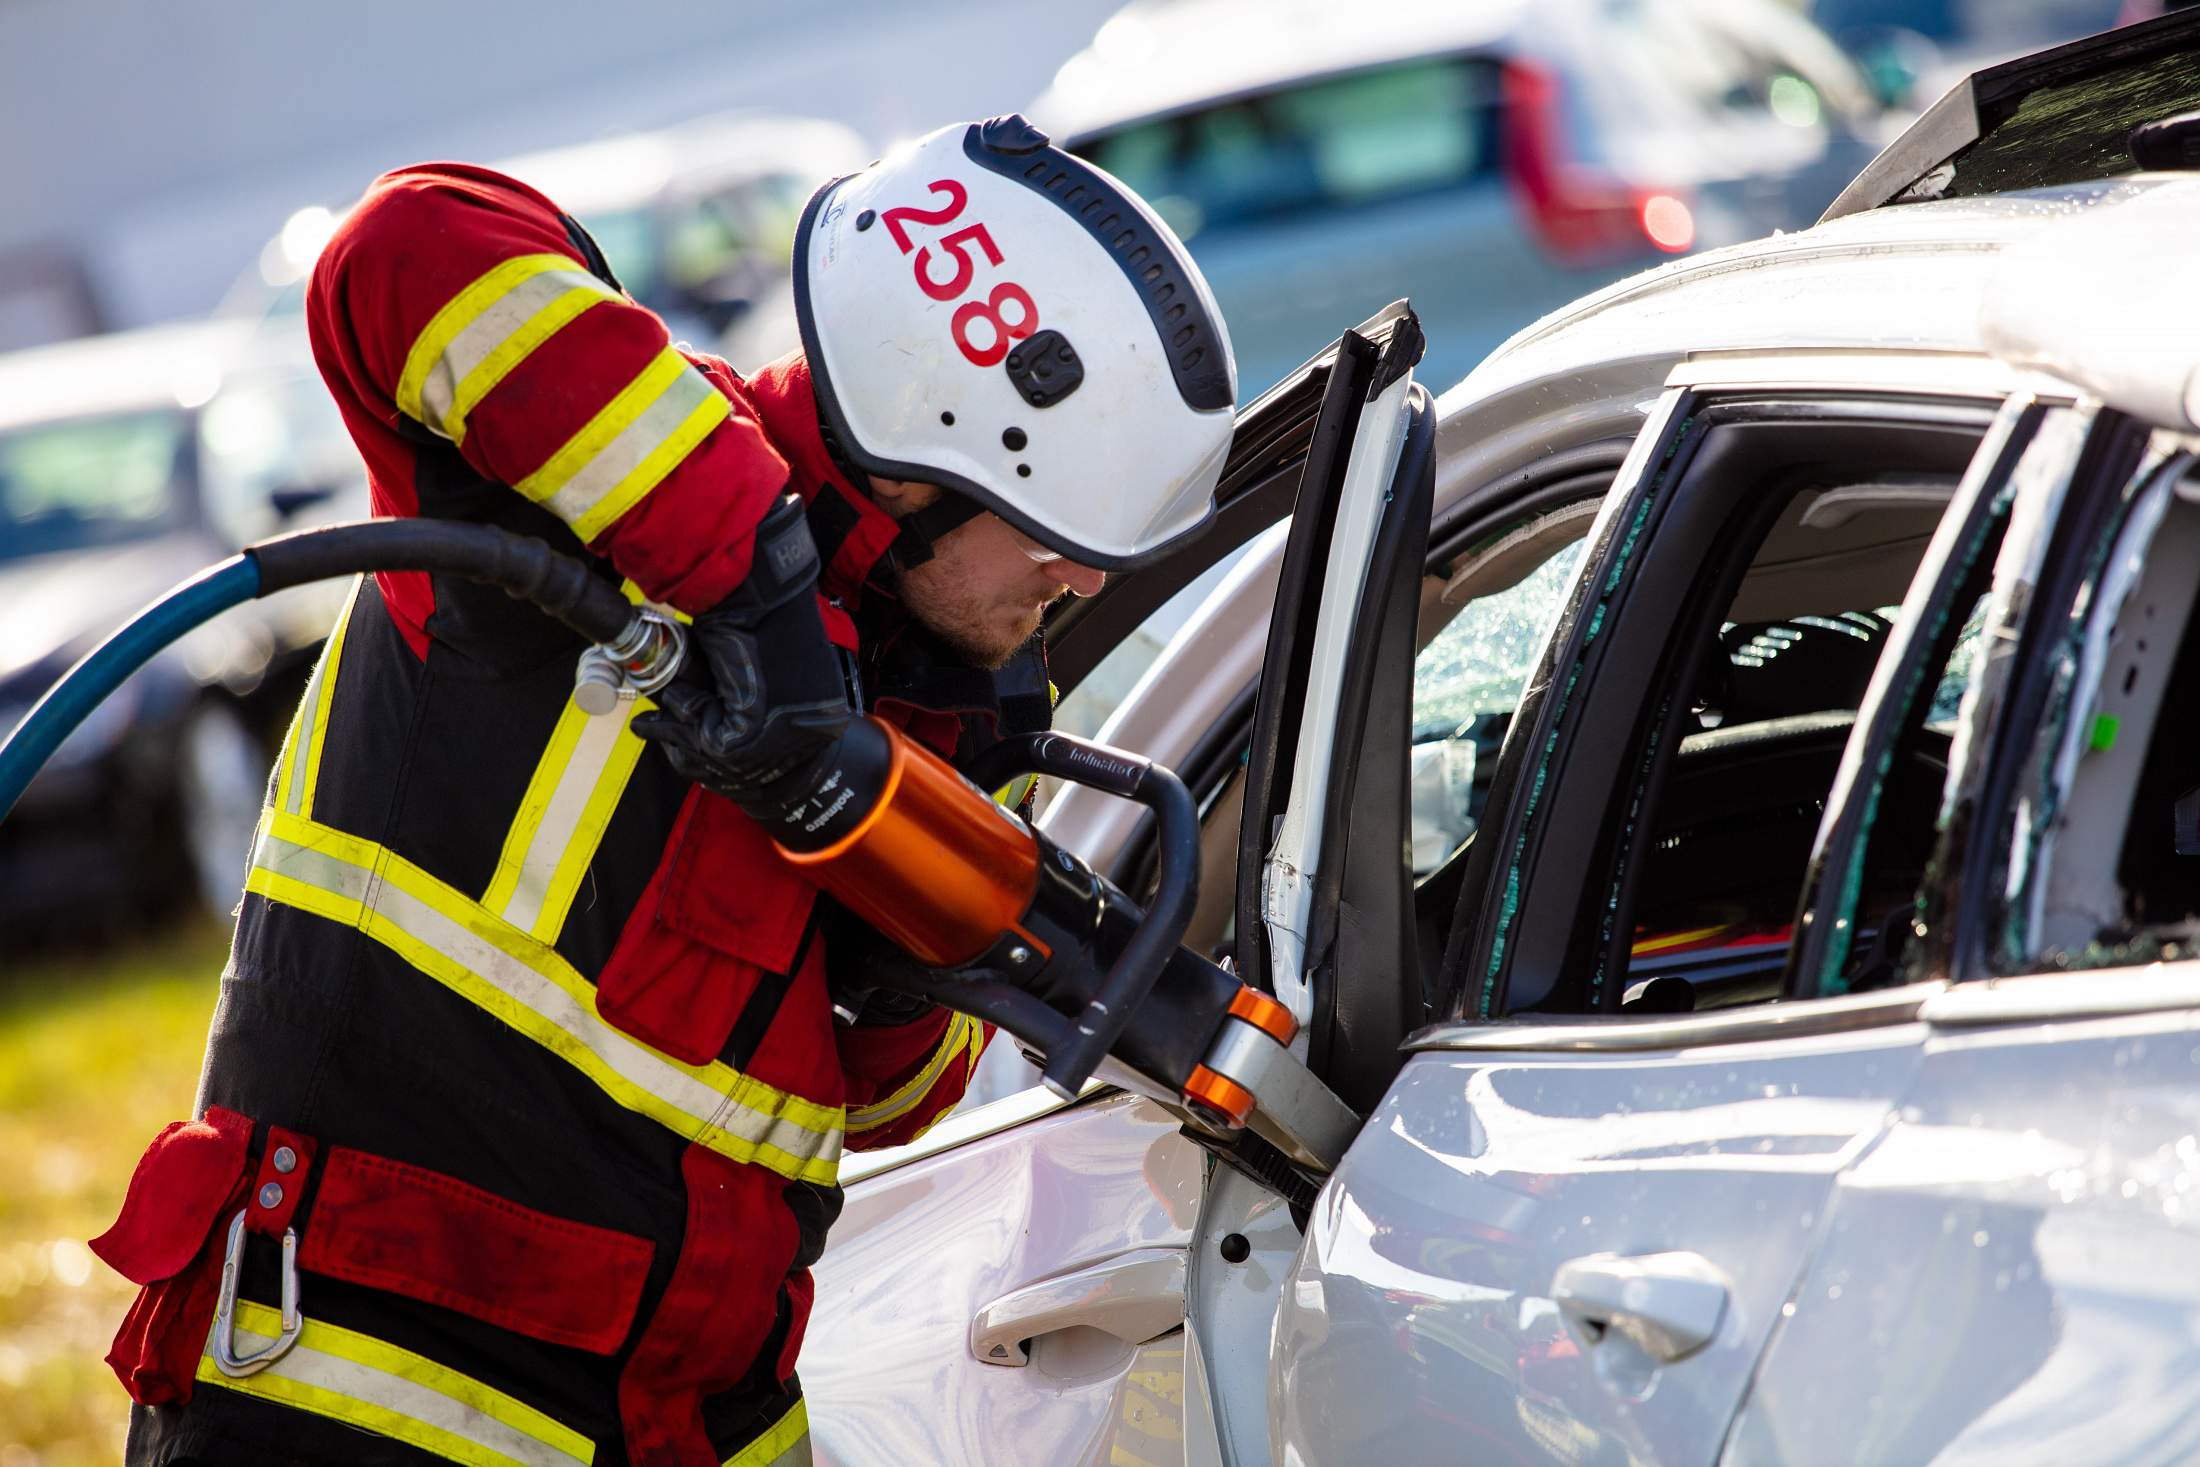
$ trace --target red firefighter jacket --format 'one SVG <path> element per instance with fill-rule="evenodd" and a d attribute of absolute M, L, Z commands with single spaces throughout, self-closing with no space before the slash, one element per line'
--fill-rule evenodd
<path fill-rule="evenodd" d="M 112 1357 L 136 1399 L 132 1459 L 706 1463 L 808 1460 L 792 1369 L 811 1297 L 807 1271 L 839 1206 L 839 1151 L 910 1140 L 959 1096 L 987 1035 L 943 1009 L 895 1026 L 837 1024 L 828 997 L 823 902 L 733 805 L 687 786 L 625 726 L 646 699 L 591 719 L 571 699 L 576 637 L 500 592 L 429 574 L 384 574 L 358 585 L 306 693 L 271 782 L 207 1057 L 198 1120 L 171 1128 L 148 1154 L 102 1255 L 146 1286 Z M 484 521 L 598 555 L 633 594 L 691 614 L 712 606 L 747 573 L 752 527 L 789 484 L 813 504 L 833 636 L 852 648 L 866 581 L 895 527 L 834 469 L 799 356 L 741 380 L 722 361 L 670 343 L 658 318 L 627 300 L 587 233 L 536 191 L 480 168 L 436 163 L 381 178 L 325 251 L 312 279 L 307 314 L 316 357 L 369 468 L 376 513 Z M 257 1375 L 219 1369 L 207 1333 L 231 1217 L 242 1218 L 240 1300 L 226 1328 L 240 1353 L 280 1335 L 280 1237 L 295 1233 L 303 1324 L 289 1352 Z M 934 719 L 916 729 L 951 752 L 962 724 Z"/>

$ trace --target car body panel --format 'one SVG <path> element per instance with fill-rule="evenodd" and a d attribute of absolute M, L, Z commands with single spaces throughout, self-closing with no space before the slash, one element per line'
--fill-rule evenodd
<path fill-rule="evenodd" d="M 1756 1042 L 1620 1056 L 1422 1054 L 1409 1063 L 1322 1195 L 1278 1317 L 1270 1402 L 1279 1460 L 1307 1465 L 1470 1458 L 1478 1462 L 1702 1463 L 1715 1456 L 1757 1357 L 1802 1269 L 1837 1174 L 1875 1139 L 1915 1063 L 1923 1028 L 1911 1022 L 1791 1044 Z M 1708 1346 L 1662 1366 L 1614 1329 L 1595 1341 L 1563 1319 L 1552 1288 L 1562 1265 L 1603 1254 L 1658 1255 L 1677 1249 L 1696 1254 L 1725 1280 L 1726 1307 Z"/>
<path fill-rule="evenodd" d="M 854 1188 L 815 1274 L 817 1298 L 802 1365 L 817 1459 L 840 1467 L 901 1467 L 918 1461 L 1023 1467 L 1041 1442 L 1045 1460 L 1105 1467 L 1117 1446 L 1149 1461 L 1156 1444 L 1181 1439 L 1182 1335 L 1175 1331 L 1135 1348 L 1071 1331 L 1038 1340 L 1025 1367 L 984 1364 L 971 1353 L 970 1332 L 976 1310 L 1020 1288 L 1138 1250 L 1184 1250 L 1191 1240 L 1204 1174 L 1204 1157 L 1165 1112 L 1138 1097 L 1112 1093 L 1033 1117 L 1016 1111 L 1006 1129 L 990 1130 L 982 1111 L 973 1119 L 984 1134 L 866 1175 Z"/>
<path fill-rule="evenodd" d="M 2052 975 L 1978 986 L 1978 992 L 2029 989 L 2036 1005 L 2058 990 L 2079 1012 L 2003 1018 L 1960 986 L 1926 1011 L 1939 1014 L 1915 1077 L 1886 1136 L 1836 1186 L 1823 1244 L 1795 1293 L 1799 1308 L 1775 1336 L 1723 1460 L 1732 1464 L 1808 1460 L 1838 1440 L 1855 1460 L 2191 1462 L 2200 1446 L 2190 1387 L 2200 1350 L 2200 1022 L 2192 979 L 2173 969 L 2132 970 L 2127 976 L 2187 1007 L 2121 1016 L 2085 1015 L 2115 973 Z"/>

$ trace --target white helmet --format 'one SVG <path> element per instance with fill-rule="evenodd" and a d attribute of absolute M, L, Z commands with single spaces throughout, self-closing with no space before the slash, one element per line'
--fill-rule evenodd
<path fill-rule="evenodd" d="M 818 191 L 806 208 L 794 242 L 793 285 L 802 338 L 825 425 L 844 457 L 867 474 L 940 484 L 995 512 L 1047 549 L 1100 569 L 1123 569 L 1155 559 L 1205 526 L 1233 429 L 1236 379 L 1229 339 L 1207 284 L 1174 233 L 1117 179 L 1058 149 L 1019 115 L 939 130 Z"/>

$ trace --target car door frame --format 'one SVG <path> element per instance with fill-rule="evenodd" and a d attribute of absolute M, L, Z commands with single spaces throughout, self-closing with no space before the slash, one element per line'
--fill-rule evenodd
<path fill-rule="evenodd" d="M 1025 1091 L 965 1116 L 951 1117 L 917 1144 L 844 1162 L 842 1184 L 875 1183 L 849 1195 L 852 1212 L 900 1193 L 913 1201 L 970 1190 L 966 1172 L 987 1173 L 998 1182 L 1044 1165 L 1044 1138 L 1111 1176 L 1179 1174 L 1187 1162 L 1200 1171 L 1191 1142 L 1179 1138 L 1174 1119 L 1159 1107 L 1096 1081 L 1075 1101 L 1066 1104 Z M 1358 397 L 1370 379 L 1363 373 L 1348 381 L 1334 369 L 1341 355 L 1357 364 L 1369 351 L 1403 364 L 1391 380 L 1396 394 L 1414 393 L 1409 364 L 1418 353 L 1417 327 L 1402 306 L 1362 326 L 1384 343 L 1378 351 L 1362 333 L 1348 333 L 1336 346 L 1266 398 L 1287 413 L 1283 421 L 1256 418 L 1240 489 L 1225 505 L 1233 532 L 1251 535 L 1292 508 L 1279 491 L 1296 487 L 1294 434 L 1320 438 L 1326 413 L 1329 439 L 1351 446 L 1361 441 L 1361 419 L 1375 396 Z M 1076 1287 L 1091 1273 L 1094 1286 L 1067 1318 L 1095 1318 L 1122 1301 L 1109 1295 L 1129 1274 L 1113 1268 L 1134 1253 L 1157 1256 L 1192 1246 L 1191 1221 L 1157 1194 L 1154 1208 L 1136 1202 L 1127 1221 L 1117 1216 L 1134 1247 L 1113 1251 L 1089 1228 L 1077 1228 L 1069 1218 L 1027 1217 L 1021 1234 L 1058 1234 L 1077 1257 L 1063 1256 L 1066 1272 L 1044 1277 L 987 1274 L 982 1289 L 989 1297 L 955 1301 L 948 1309 L 970 1305 L 968 1348 L 981 1375 L 1005 1367 L 1035 1368 L 1018 1359 L 989 1363 L 977 1350 L 979 1337 L 1003 1311 L 1024 1308 L 1039 1285 Z M 1148 582 L 1142 595 L 1120 590 L 1110 603 L 1096 597 L 1072 625 L 1081 628 L 1078 676 L 1098 662 L 1097 646 L 1109 645 L 1231 548 L 1228 538 L 1211 535 L 1202 554 L 1173 569 L 1166 586 Z M 867 1358 L 858 1341 L 838 1339 L 833 1300 L 857 1295 L 837 1277 L 836 1261 L 895 1254 L 920 1245 L 923 1229 L 892 1215 L 852 1236 L 835 1236 L 843 1251 L 822 1261 L 818 1271 L 820 1299 L 826 1306 L 813 1330 L 831 1356 Z M 896 1430 L 900 1461 L 927 1450 L 908 1437 L 909 1423 L 880 1416 L 852 1400 L 848 1381 L 829 1371 L 818 1374 L 812 1390 L 822 1401 L 842 1401 L 837 1418 L 852 1437 L 874 1445 Z M 1188 1329 L 1183 1350 L 1190 1381 L 1177 1400 L 1194 1403 L 1180 1440 L 1217 1432 L 1212 1411 L 1200 1416 L 1196 1402 L 1214 1400 Z M 1237 1291 L 1213 1304 L 1215 1315 L 1248 1326 L 1262 1308 L 1273 1315 L 1273 1293 Z M 1257 1230 L 1249 1217 L 1256 1212 L 1273 1227 L 1290 1228 L 1289 1214 L 1274 1191 L 1257 1189 L 1236 1225 Z M 1175 1290 L 1186 1314 L 1196 1305 L 1182 1274 L 1148 1268 L 1137 1274 L 1139 1289 Z M 1342 487 L 1348 477 L 1364 494 L 1369 487 L 1367 473 L 1346 474 L 1365 456 L 1348 451 L 1338 464 L 1338 480 L 1297 496 L 1299 505 Z M 1409 407 L 1423 442 L 1422 479 L 1428 482 L 1426 444 L 1433 431 L 1427 395 L 1419 393 Z M 970 1195 L 968 1207 L 1009 1219 L 993 1196 Z M 1039 1407 L 1066 1433 L 1070 1419 L 1064 1401 Z M 1135 1346 L 1125 1372 L 1152 1351 L 1152 1340 Z M 894 1326 L 869 1307 L 872 1333 Z M 1089 1389 L 1076 1419 L 1089 1425 L 1092 1402 Z M 1374 490 L 1386 490 L 1392 466 L 1386 460 Z M 1156 1297 L 1148 1314 L 1165 1318 L 1167 1299 Z M 1199 1209 L 1202 1232 L 1216 1208 L 1204 1204 Z M 1104 1372 L 1076 1385 L 1087 1387 L 1115 1377 Z M 1314 393 L 1315 416 L 1302 413 L 1308 393 Z M 931 1319 L 926 1326 L 936 1335 L 948 1321 Z M 1418 500 L 1425 535 L 1428 499 Z M 1237 1172 L 1221 1173 L 1252 1189 Z M 1258 1401 L 1256 1381 L 1246 1397 Z M 1076 1394 L 1057 1388 L 1057 1398 Z"/>
<path fill-rule="evenodd" d="M 2008 950 L 2012 907 L 2045 870 L 2010 854 L 2019 802 L 2040 808 L 2038 741 L 2055 702 L 2056 650 L 2076 618 L 2123 614 L 2095 597 L 2130 504 L 2196 440 L 2150 428 L 2062 387 L 2040 385 L 2063 437 L 2022 479 L 1995 572 L 1981 668 L 1964 703 L 1936 853 L 1921 894 L 1913 974 L 1932 978 L 1917 1017 L 1928 1028 L 1923 1060 L 1883 1143 L 1842 1177 L 1828 1210 L 1828 1235 L 1795 1293 L 1802 1306 L 1767 1349 L 1722 1461 L 1763 1460 L 1811 1439 L 1870 1400 L 1873 1438 L 1858 1449 L 1897 1458 L 1998 1455 L 2020 1441 L 2030 1455 L 2166 1460 L 2190 1455 L 2192 1392 L 2175 1388 L 2188 1366 L 2192 1296 L 2164 1283 L 2188 1276 L 2200 1245 L 2182 1204 L 2190 1181 L 2192 1037 L 2200 1002 L 2200 965 L 2186 959 L 2010 973 L 2035 958 Z M 1912 1342 L 1909 1349 L 1855 1351 L 1862 1338 Z"/>

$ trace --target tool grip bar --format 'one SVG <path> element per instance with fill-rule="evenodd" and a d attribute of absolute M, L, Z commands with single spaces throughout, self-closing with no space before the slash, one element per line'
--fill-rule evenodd
<path fill-rule="evenodd" d="M 1135 756 L 1054 731 L 1004 740 L 975 759 L 969 775 L 980 788 L 994 788 L 1021 773 L 1039 773 L 1094 787 L 1146 805 L 1155 812 L 1159 884 L 1152 904 L 1064 1041 L 1050 1052 L 1042 1078 L 1049 1089 L 1064 1099 L 1074 1097 L 1120 1036 L 1134 1011 L 1149 992 L 1181 941 L 1197 901 L 1199 876 L 1198 814 L 1189 790 L 1174 773 Z"/>

